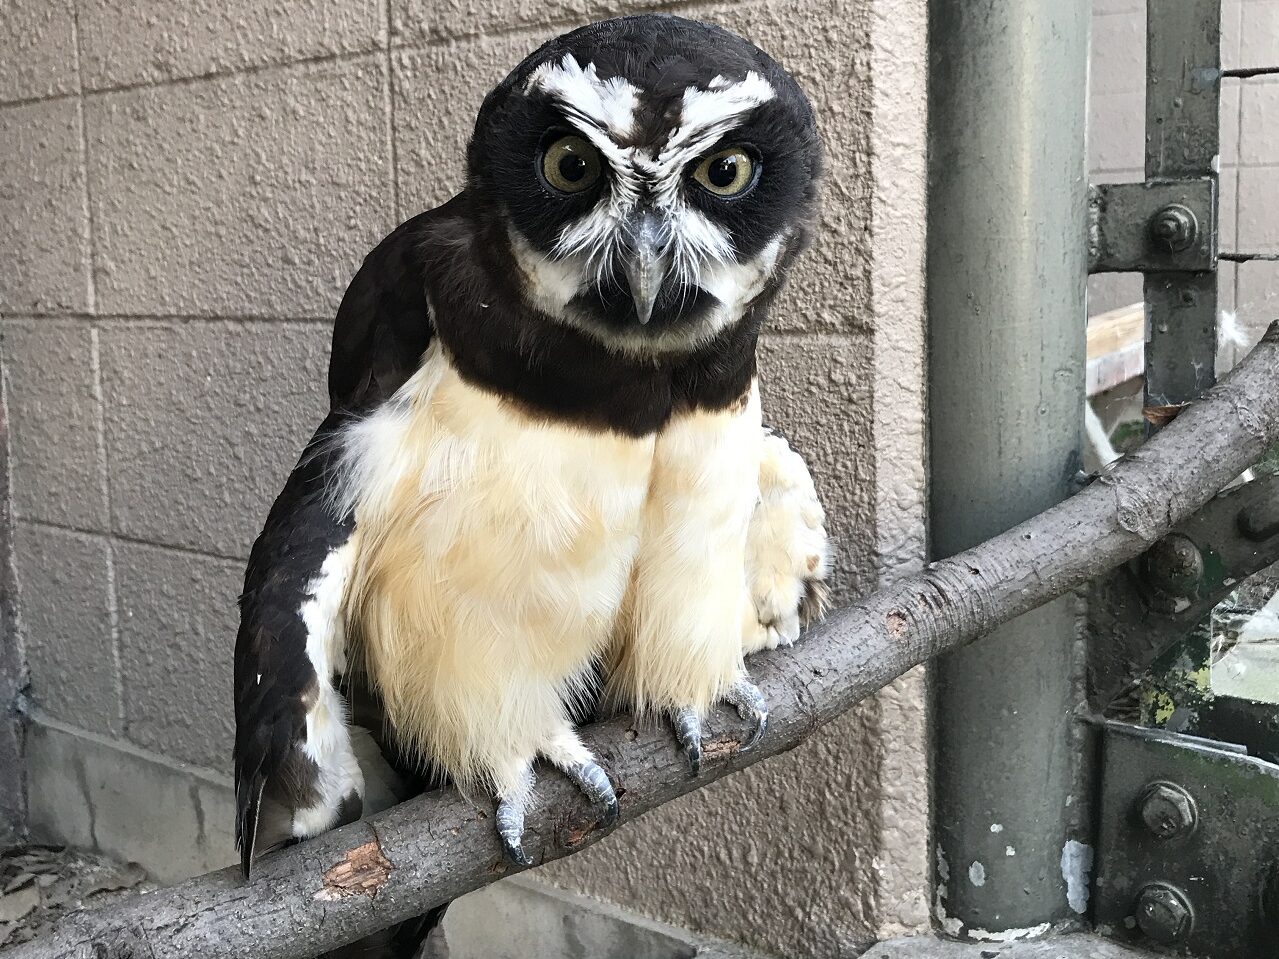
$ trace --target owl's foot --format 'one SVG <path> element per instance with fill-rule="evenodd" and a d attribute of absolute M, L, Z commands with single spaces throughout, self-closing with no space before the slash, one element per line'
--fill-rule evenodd
<path fill-rule="evenodd" d="M 754 727 L 749 737 L 739 746 L 739 751 L 749 750 L 758 744 L 766 732 L 768 716 L 768 706 L 759 688 L 744 676 L 731 685 L 723 697 L 723 701 L 735 707 L 742 719 L 753 721 Z M 672 712 L 672 722 L 677 740 L 688 759 L 692 775 L 696 776 L 700 773 L 702 759 L 701 720 L 697 712 L 690 706 Z"/>
<path fill-rule="evenodd" d="M 561 731 L 542 753 L 579 788 L 596 810 L 595 829 L 609 829 L 616 823 L 619 815 L 618 799 L 608 776 L 572 730 Z M 500 794 L 495 817 L 498 834 L 506 857 L 512 864 L 523 867 L 531 866 L 533 861 L 522 848 L 522 841 L 526 812 L 531 802 L 534 782 L 532 763 L 528 762 L 522 766 L 511 787 Z"/>
<path fill-rule="evenodd" d="M 526 811 L 531 797 L 531 789 L 499 800 L 495 815 L 496 827 L 506 860 L 514 865 L 524 867 L 533 866 L 533 861 L 523 849 L 522 844 Z"/>
<path fill-rule="evenodd" d="M 565 769 L 565 773 L 578 787 L 598 811 L 597 827 L 606 830 L 616 824 L 619 814 L 619 804 L 616 794 L 606 773 L 597 763 L 592 760 L 576 766 Z"/>
<path fill-rule="evenodd" d="M 791 646 L 800 637 L 801 627 L 821 619 L 829 603 L 827 580 L 830 564 L 830 548 L 825 527 L 825 516 L 806 465 L 781 436 L 765 432 L 760 473 L 760 499 L 755 508 L 748 533 L 746 570 L 750 609 L 743 626 L 742 651 L 749 654 L 760 650 Z"/>

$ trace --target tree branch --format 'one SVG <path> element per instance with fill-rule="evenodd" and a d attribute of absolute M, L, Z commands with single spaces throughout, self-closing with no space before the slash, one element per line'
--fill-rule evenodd
<path fill-rule="evenodd" d="M 752 657 L 751 670 L 773 708 L 768 735 L 753 752 L 738 751 L 744 724 L 722 708 L 710 720 L 702 776 L 693 780 L 667 729 L 621 718 L 588 727 L 583 737 L 617 783 L 624 822 L 714 780 L 797 745 L 817 729 L 919 663 L 958 646 L 1136 556 L 1203 505 L 1279 440 L 1279 333 L 1277 322 L 1243 364 L 1156 437 L 1076 496 L 991 540 L 835 612 L 795 648 Z M 248 884 L 232 869 L 209 874 L 109 909 L 68 915 L 49 935 L 6 953 L 8 959 L 163 956 L 209 959 L 250 955 L 270 959 L 300 959 L 364 936 L 506 875 L 488 807 L 476 808 L 450 789 L 418 797 L 389 811 L 265 858 Z M 569 855 L 601 838 L 575 788 L 546 770 L 525 838 L 525 849 L 539 862 Z"/>

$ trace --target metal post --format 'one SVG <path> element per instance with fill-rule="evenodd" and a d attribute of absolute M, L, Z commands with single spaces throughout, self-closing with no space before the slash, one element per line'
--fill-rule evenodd
<path fill-rule="evenodd" d="M 1021 521 L 1068 496 L 1078 466 L 1085 364 L 1086 200 L 1085 121 L 1090 5 L 1059 0 L 930 0 L 930 192 L 928 258 L 931 528 L 933 555 L 949 556 Z M 967 940 L 1046 932 L 1051 923 L 1080 919 L 1087 899 L 1090 844 L 1084 734 L 1071 717 L 1084 696 L 1075 603 L 1068 598 L 1023 617 L 972 647 L 939 659 L 930 670 L 935 916 L 941 931 Z"/>

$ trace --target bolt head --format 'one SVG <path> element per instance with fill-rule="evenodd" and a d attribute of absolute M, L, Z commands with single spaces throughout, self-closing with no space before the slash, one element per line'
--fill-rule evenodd
<path fill-rule="evenodd" d="M 1205 570 L 1202 554 L 1194 542 L 1184 535 L 1174 533 L 1166 536 L 1154 544 L 1145 555 L 1143 561 L 1146 578 L 1158 589 L 1170 595 L 1191 597 L 1196 595 Z"/>
<path fill-rule="evenodd" d="M 1194 914 L 1190 902 L 1178 888 L 1162 883 L 1153 883 L 1143 888 L 1139 894 L 1135 908 L 1137 924 L 1144 934 L 1155 942 L 1166 945 L 1174 945 L 1182 942 L 1189 937 L 1194 925 Z"/>
<path fill-rule="evenodd" d="M 1156 247 L 1170 253 L 1177 253 L 1188 249 L 1195 241 L 1198 230 L 1197 219 L 1191 210 L 1180 204 L 1169 204 L 1157 211 L 1148 222 L 1149 237 Z"/>
<path fill-rule="evenodd" d="M 1142 820 L 1151 834 L 1161 840 L 1168 840 L 1188 835 L 1193 832 L 1197 824 L 1197 810 L 1193 799 L 1185 790 L 1173 783 L 1158 782 L 1150 785 L 1143 795 L 1140 810 Z"/>

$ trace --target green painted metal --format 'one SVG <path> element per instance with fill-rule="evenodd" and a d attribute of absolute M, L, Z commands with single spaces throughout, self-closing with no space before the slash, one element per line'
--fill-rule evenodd
<path fill-rule="evenodd" d="M 1055 0 L 930 0 L 929 242 L 928 249 L 931 552 L 945 557 L 1000 532 L 1069 496 L 1078 467 L 1084 385 L 1087 194 L 1084 150 L 1089 6 Z M 940 658 L 930 670 L 936 923 L 948 935 L 970 939 L 1047 931 L 1048 924 L 1080 920 L 1084 887 L 1078 874 L 1091 841 L 1085 735 L 1070 716 L 1084 695 L 1075 603 L 1068 598 L 1031 613 L 972 647 Z"/>
<path fill-rule="evenodd" d="M 1151 181 L 1209 178 L 1216 182 L 1219 154 L 1220 58 L 1220 0 L 1147 0 L 1146 180 Z M 1215 382 L 1217 311 L 1217 275 L 1213 267 L 1201 272 L 1147 272 L 1144 291 L 1150 321 L 1146 354 L 1146 406 L 1176 406 L 1192 400 Z M 1212 253 L 1215 266 L 1216 232 L 1212 232 Z"/>
<path fill-rule="evenodd" d="M 1103 809 L 1099 840 L 1098 898 L 1094 913 L 1100 931 L 1135 944 L 1172 946 L 1180 954 L 1226 959 L 1267 959 L 1279 954 L 1279 797 L 1279 766 L 1246 754 L 1243 748 L 1110 722 L 1103 735 Z M 1168 783 L 1187 794 L 1194 807 L 1194 826 L 1165 838 L 1153 830 L 1142 811 L 1154 783 Z M 1152 905 L 1143 899 L 1143 891 L 1153 887 L 1176 890 L 1191 914 L 1189 923 L 1179 928 L 1165 921 L 1148 928 L 1142 913 Z"/>

